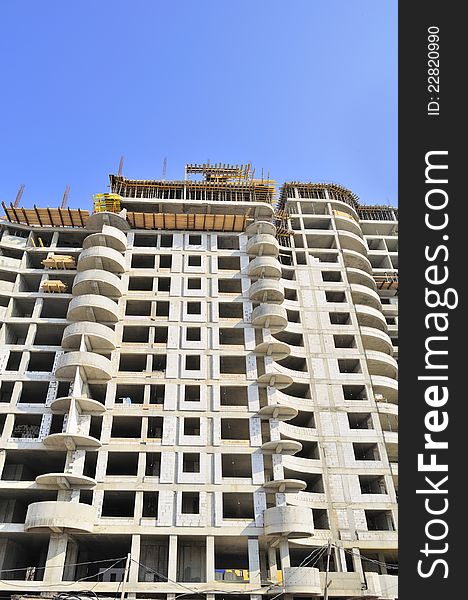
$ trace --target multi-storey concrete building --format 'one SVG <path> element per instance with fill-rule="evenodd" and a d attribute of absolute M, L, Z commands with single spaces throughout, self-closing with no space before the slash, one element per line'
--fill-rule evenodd
<path fill-rule="evenodd" d="M 185 181 L 132 180 L 111 175 L 111 194 L 96 196 L 94 213 L 83 210 L 6 207 L 0 240 L 0 588 L 2 597 L 86 591 L 100 596 L 175 600 L 179 597 L 214 600 L 244 596 L 294 599 L 306 597 L 396 599 L 397 429 L 397 218 L 393 207 L 362 206 L 349 190 L 330 184 L 285 183 L 276 207 L 272 182 L 253 179 L 249 167 L 188 165 Z"/>

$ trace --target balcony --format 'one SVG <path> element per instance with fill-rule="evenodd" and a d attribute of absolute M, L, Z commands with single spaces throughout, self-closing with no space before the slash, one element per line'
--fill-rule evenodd
<path fill-rule="evenodd" d="M 289 455 L 293 455 L 302 450 L 302 445 L 300 442 L 293 440 L 272 440 L 262 444 L 261 449 L 263 453 L 269 455 L 276 454 Z"/>
<path fill-rule="evenodd" d="M 394 575 L 377 575 L 379 582 L 381 590 L 381 595 L 378 597 L 382 600 L 392 600 L 398 597 L 398 577 Z M 366 573 L 366 578 L 369 578 L 370 573 Z M 371 574 L 375 577 L 375 573 Z"/>
<path fill-rule="evenodd" d="M 278 507 L 269 508 L 264 511 L 264 519 L 265 535 L 270 536 L 278 536 L 292 538 L 306 538 L 314 535 L 314 526 L 312 512 L 309 508 L 297 506 L 276 506 Z"/>
<path fill-rule="evenodd" d="M 272 405 L 268 405 L 261 408 L 257 413 L 261 420 L 275 419 L 279 421 L 287 421 L 297 416 L 298 412 L 297 408 L 281 405 L 276 404 Z"/>
<path fill-rule="evenodd" d="M 118 276 L 112 273 L 99 269 L 90 269 L 78 273 L 74 281 L 72 292 L 74 296 L 80 296 L 86 294 L 96 294 L 112 298 L 117 298 L 122 296 L 122 283 Z"/>
<path fill-rule="evenodd" d="M 269 256 L 262 256 L 256 258 L 250 262 L 247 268 L 247 272 L 250 277 L 259 278 L 265 278 L 280 279 L 281 277 L 282 270 L 280 262 L 276 258 Z"/>
<path fill-rule="evenodd" d="M 254 327 L 258 327 L 270 329 L 273 333 L 281 331 L 287 327 L 288 319 L 286 310 L 281 306 L 270 304 L 262 304 L 253 310 L 252 315 L 251 322 Z"/>
<path fill-rule="evenodd" d="M 376 285 L 375 280 L 373 276 L 367 272 L 360 269 L 352 268 L 347 266 L 347 277 L 350 284 L 356 284 L 365 286 L 372 290 L 376 290 Z"/>
<path fill-rule="evenodd" d="M 115 322 L 119 320 L 118 309 L 118 304 L 106 297 L 92 294 L 87 294 L 82 296 L 78 296 L 72 299 L 69 305 L 67 315 L 67 320 L 72 321 Z"/>
<path fill-rule="evenodd" d="M 393 357 L 378 351 L 372 351 L 366 350 L 366 360 L 369 373 L 372 376 L 382 376 L 396 379 L 398 372 L 398 365 Z"/>
<path fill-rule="evenodd" d="M 85 504 L 61 501 L 47 501 L 29 504 L 24 526 L 26 531 L 43 532 L 83 532 L 90 533 L 93 529 L 96 516 L 94 507 Z"/>
<path fill-rule="evenodd" d="M 380 311 L 370 307 L 359 304 L 356 304 L 355 308 L 359 325 L 362 327 L 372 327 L 378 329 L 382 331 L 387 332 L 387 324 L 384 316 Z"/>
<path fill-rule="evenodd" d="M 276 228 L 274 224 L 268 221 L 254 221 L 246 227 L 245 232 L 249 235 L 263 234 L 267 234 L 272 236 L 276 236 Z"/>
<path fill-rule="evenodd" d="M 338 230 L 338 234 L 340 243 L 342 248 L 348 250 L 352 250 L 360 253 L 367 256 L 367 245 L 365 241 L 358 235 L 349 231 Z"/>
<path fill-rule="evenodd" d="M 279 243 L 274 235 L 266 234 L 256 234 L 247 241 L 246 250 L 247 254 L 251 256 L 266 256 L 277 257 L 279 253 Z"/>
<path fill-rule="evenodd" d="M 387 333 L 378 329 L 367 327 L 361 327 L 361 333 L 363 345 L 365 350 L 382 352 L 392 356 L 393 352 L 393 345 L 391 340 Z"/>
<path fill-rule="evenodd" d="M 106 410 L 104 405 L 97 401 L 86 397 L 75 397 L 67 396 L 65 397 L 60 397 L 53 400 L 50 406 L 52 412 L 56 414 L 65 414 L 69 413 L 71 401 L 74 400 L 76 406 L 80 412 L 80 413 L 85 414 L 97 415 L 102 414 Z"/>
<path fill-rule="evenodd" d="M 354 283 L 351 286 L 351 293 L 354 304 L 359 304 L 369 306 L 377 310 L 382 310 L 381 300 L 377 292 L 367 286 Z"/>
<path fill-rule="evenodd" d="M 290 355 L 291 350 L 289 345 L 285 343 L 281 342 L 273 341 L 268 341 L 260 343 L 256 346 L 254 351 L 256 355 L 267 356 L 271 358 L 275 361 L 285 358 Z"/>
<path fill-rule="evenodd" d="M 60 433 L 52 434 L 44 438 L 43 442 L 46 447 L 56 450 L 65 450 L 74 451 L 78 449 L 91 451 L 99 449 L 101 447 L 101 443 L 98 439 L 88 435 L 70 432 L 64 432 Z"/>
<path fill-rule="evenodd" d="M 53 487 L 55 489 L 82 489 L 91 488 L 96 485 L 96 480 L 90 477 L 69 473 L 63 472 L 61 473 L 49 473 L 37 476 L 35 481 L 37 485 Z"/>
<path fill-rule="evenodd" d="M 398 383 L 395 379 L 387 377 L 373 375 L 375 376 L 371 376 L 372 385 L 375 393 L 380 394 L 390 403 L 397 404 L 398 402 Z"/>
<path fill-rule="evenodd" d="M 320 574 L 319 569 L 312 567 L 287 567 L 283 569 L 283 577 L 284 593 L 291 594 L 299 594 L 315 596 L 319 596 L 323 593 L 323 588 L 320 581 Z"/>
<path fill-rule="evenodd" d="M 249 290 L 249 299 L 255 302 L 266 302 L 275 304 L 284 302 L 284 287 L 279 281 L 271 279 L 260 279 L 253 283 Z"/>
<path fill-rule="evenodd" d="M 91 269 L 100 269 L 116 273 L 122 273 L 126 270 L 125 263 L 125 258 L 115 249 L 99 246 L 83 250 L 79 257 L 77 265 L 77 271 L 80 272 Z"/>
<path fill-rule="evenodd" d="M 379 575 L 376 573 L 366 573 L 366 584 L 362 583 L 358 573 L 354 572 L 333 572 L 328 575 L 329 589 L 329 594 L 333 597 L 347 597 L 373 599 L 381 598 L 380 593 L 381 590 L 379 580 Z M 322 589 L 325 582 L 325 573 L 321 572 L 320 578 Z"/>
<path fill-rule="evenodd" d="M 297 493 L 304 490 L 307 486 L 306 482 L 302 480 L 294 479 L 281 479 L 279 480 L 272 480 L 267 482 L 263 484 L 263 488 L 269 491 L 277 493 Z"/>
<path fill-rule="evenodd" d="M 91 352 L 81 351 L 75 351 L 59 356 L 57 361 L 56 376 L 58 380 L 73 380 L 78 368 L 87 381 L 107 381 L 111 379 L 113 371 L 111 361 L 105 357 L 96 354 Z"/>
<path fill-rule="evenodd" d="M 116 349 L 116 334 L 112 329 L 100 323 L 84 321 L 71 324 L 66 327 L 63 333 L 62 342 L 63 349 L 79 350 L 82 338 L 84 335 L 90 350 L 104 350 L 108 351 Z"/>
<path fill-rule="evenodd" d="M 85 225 L 86 229 L 93 230 L 97 230 L 101 231 L 103 227 L 107 225 L 120 230 L 121 231 L 126 231 L 130 229 L 130 226 L 125 217 L 121 216 L 117 213 L 105 211 L 101 212 L 96 212 L 90 215 Z"/>
<path fill-rule="evenodd" d="M 373 271 L 372 266 L 368 258 L 361 253 L 351 249 L 343 249 L 343 258 L 346 269 L 347 268 L 359 269 L 372 275 Z"/>
<path fill-rule="evenodd" d="M 122 253 L 127 249 L 127 239 L 125 234 L 115 227 L 104 225 L 101 232 L 92 234 L 85 238 L 83 242 L 83 249 L 86 249 L 98 246 L 103 247 L 108 247 Z"/>
<path fill-rule="evenodd" d="M 274 387 L 277 389 L 283 389 L 289 386 L 294 382 L 291 376 L 281 373 L 265 373 L 257 378 L 259 387 Z"/>

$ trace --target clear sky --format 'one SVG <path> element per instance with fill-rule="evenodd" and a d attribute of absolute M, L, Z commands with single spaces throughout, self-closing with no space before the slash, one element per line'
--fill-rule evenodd
<path fill-rule="evenodd" d="M 167 179 L 182 179 L 185 162 L 252 162 L 259 174 L 262 168 L 277 180 L 334 181 L 352 189 L 364 203 L 397 203 L 397 0 L 86 0 L 17 0 L 0 2 L 0 201 L 13 202 L 20 184 L 25 183 L 23 206 L 59 206 L 66 184 L 71 185 L 70 207 L 90 207 L 92 193 L 107 192 L 108 174 L 117 171 L 121 154 L 125 156 L 123 175 L 132 178 L 161 178 L 163 161 L 167 157 Z"/>

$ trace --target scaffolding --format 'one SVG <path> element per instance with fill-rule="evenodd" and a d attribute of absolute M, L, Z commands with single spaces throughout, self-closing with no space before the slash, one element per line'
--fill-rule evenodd
<path fill-rule="evenodd" d="M 363 220 L 398 221 L 398 209 L 387 205 L 375 205 L 371 206 L 360 206 L 357 211 L 360 219 Z"/>
<path fill-rule="evenodd" d="M 290 239 L 293 233 L 289 221 L 289 213 L 285 210 L 276 210 L 275 215 L 276 236 L 281 246 L 290 247 L 291 243 Z"/>
<path fill-rule="evenodd" d="M 255 173 L 250 164 L 240 165 L 216 164 L 204 163 L 200 164 L 187 164 L 185 168 L 185 177 L 184 181 L 148 180 L 132 180 L 119 175 L 110 175 L 111 194 L 130 199 L 150 199 L 218 202 L 264 202 L 270 204 L 274 202 L 276 191 L 275 181 L 269 177 L 254 178 Z M 202 175 L 202 180 L 191 180 L 189 175 Z"/>
<path fill-rule="evenodd" d="M 348 205 L 357 210 L 359 206 L 359 199 L 352 191 L 338 184 L 332 183 L 315 183 L 311 182 L 307 183 L 294 181 L 284 183 L 281 189 L 280 196 L 280 203 L 284 205 L 288 198 L 295 198 L 297 197 L 304 198 L 330 200 L 335 200 L 340 201 Z"/>

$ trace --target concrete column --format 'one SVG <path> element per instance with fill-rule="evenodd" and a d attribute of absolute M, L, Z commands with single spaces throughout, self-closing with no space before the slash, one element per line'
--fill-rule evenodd
<path fill-rule="evenodd" d="M 286 538 L 282 538 L 279 545 L 280 553 L 281 567 L 281 569 L 284 573 L 284 569 L 290 567 L 290 562 L 288 542 Z"/>
<path fill-rule="evenodd" d="M 206 539 L 206 581 L 209 582 L 215 581 L 215 549 L 214 536 L 207 536 Z"/>
<path fill-rule="evenodd" d="M 276 548 L 268 547 L 268 555 L 269 575 L 268 579 L 274 583 L 278 583 L 278 571 L 276 557 Z"/>
<path fill-rule="evenodd" d="M 169 546 L 168 569 L 168 579 L 175 581 L 177 580 L 177 539 L 178 539 L 176 535 L 169 535 Z"/>
<path fill-rule="evenodd" d="M 61 581 L 65 562 L 68 539 L 68 535 L 52 533 L 50 537 L 49 545 L 44 574 L 44 582 Z"/>
<path fill-rule="evenodd" d="M 335 553 L 336 565 L 340 565 L 342 573 L 343 572 L 347 572 L 347 568 L 346 557 L 344 549 L 340 547 L 341 548 L 335 548 Z"/>
<path fill-rule="evenodd" d="M 138 581 L 139 565 L 136 561 L 140 559 L 141 535 L 132 535 L 131 552 L 131 557 L 135 560 L 131 560 L 130 564 L 129 575 L 129 582 L 135 583 Z"/>
<path fill-rule="evenodd" d="M 248 551 L 249 573 L 249 579 L 251 584 L 253 583 L 260 585 L 261 583 L 260 571 L 259 548 L 258 539 L 248 539 Z"/>
<path fill-rule="evenodd" d="M 361 584 L 365 584 L 365 578 L 361 560 L 360 555 L 360 549 L 358 548 L 352 548 L 353 556 L 352 555 L 354 569 L 356 573 L 358 573 L 360 580 Z"/>

